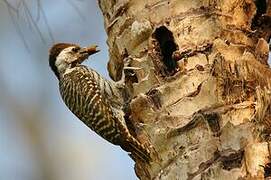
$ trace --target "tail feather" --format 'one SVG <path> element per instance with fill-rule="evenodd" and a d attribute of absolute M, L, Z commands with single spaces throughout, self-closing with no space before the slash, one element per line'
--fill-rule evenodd
<path fill-rule="evenodd" d="M 126 142 L 121 145 L 122 149 L 123 149 L 128 152 L 131 152 L 132 156 L 136 156 L 135 157 L 140 159 L 141 161 L 149 163 L 151 159 L 150 151 L 145 147 L 137 140 L 134 137 L 130 136 L 128 140 Z"/>

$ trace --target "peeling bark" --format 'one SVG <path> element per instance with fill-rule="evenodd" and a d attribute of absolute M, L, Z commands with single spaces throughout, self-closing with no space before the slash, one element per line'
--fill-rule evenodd
<path fill-rule="evenodd" d="M 144 144 L 152 150 L 152 157 L 153 161 L 149 164 L 145 164 L 136 159 L 135 169 L 137 176 L 142 179 L 262 179 L 270 177 L 271 171 L 270 165 L 271 101 L 271 71 L 267 63 L 269 48 L 268 43 L 271 36 L 271 1 L 254 0 L 192 0 L 188 1 L 170 0 L 154 0 L 150 1 L 136 0 L 99 0 L 99 4 L 104 16 L 105 28 L 107 32 L 110 58 L 108 65 L 109 75 L 116 81 L 120 80 L 124 71 L 125 84 L 129 93 L 129 103 L 126 112 L 126 118 L 131 132 Z"/>

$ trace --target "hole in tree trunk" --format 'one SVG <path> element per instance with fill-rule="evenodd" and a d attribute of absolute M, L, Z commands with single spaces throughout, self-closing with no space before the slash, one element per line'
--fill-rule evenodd
<path fill-rule="evenodd" d="M 266 0 L 256 0 L 255 3 L 255 4 L 257 8 L 257 15 L 261 15 L 266 13 L 267 7 Z"/>
<path fill-rule="evenodd" d="M 267 163 L 264 167 L 264 177 L 266 178 L 271 177 L 271 163 Z"/>
<path fill-rule="evenodd" d="M 165 26 L 162 26 L 158 28 L 154 31 L 153 37 L 158 41 L 162 57 L 162 61 L 165 67 L 165 71 L 166 75 L 173 75 L 176 71 L 177 73 L 177 62 L 172 58 L 173 52 L 177 50 L 178 48 L 177 44 L 174 41 L 173 33 L 166 28 Z"/>
<path fill-rule="evenodd" d="M 253 19 L 252 22 L 252 29 L 255 29 L 260 26 L 262 22 L 261 23 L 262 19 L 262 15 L 264 15 L 266 13 L 267 9 L 267 7 L 266 0 L 256 0 L 254 1 L 257 9 L 256 14 Z"/>

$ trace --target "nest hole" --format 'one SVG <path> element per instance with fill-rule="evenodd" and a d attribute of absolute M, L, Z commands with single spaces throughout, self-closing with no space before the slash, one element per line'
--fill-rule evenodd
<path fill-rule="evenodd" d="M 271 177 L 271 163 L 267 163 L 264 167 L 264 177 L 266 178 Z"/>
<path fill-rule="evenodd" d="M 178 47 L 174 40 L 173 33 L 164 26 L 160 26 L 162 27 L 157 28 L 154 33 L 154 38 L 158 41 L 162 57 L 161 58 L 163 63 L 165 67 L 166 74 L 173 75 L 176 71 L 177 73 L 177 63 L 172 57 L 173 53 L 178 49 Z"/>
<path fill-rule="evenodd" d="M 256 14 L 254 17 L 252 21 L 252 29 L 255 29 L 260 26 L 262 22 L 261 23 L 262 19 L 262 15 L 266 13 L 267 9 L 267 5 L 266 0 L 255 0 L 254 2 L 256 6 L 257 9 Z"/>

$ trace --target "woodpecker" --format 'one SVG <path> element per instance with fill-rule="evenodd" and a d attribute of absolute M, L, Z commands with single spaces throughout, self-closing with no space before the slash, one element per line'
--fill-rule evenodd
<path fill-rule="evenodd" d="M 133 157 L 136 157 L 146 162 L 150 162 L 150 151 L 145 147 L 134 137 L 130 133 L 126 125 L 124 118 L 124 113 L 122 109 L 124 104 L 120 88 L 118 87 L 116 83 L 105 79 L 93 69 L 81 64 L 85 60 L 91 55 L 98 52 L 97 46 L 95 45 L 83 48 L 75 44 L 63 43 L 54 44 L 49 51 L 49 65 L 59 81 L 59 91 L 64 102 L 69 109 L 74 114 L 85 124 L 103 138 L 113 144 L 118 145 L 127 152 L 131 153 Z"/>

